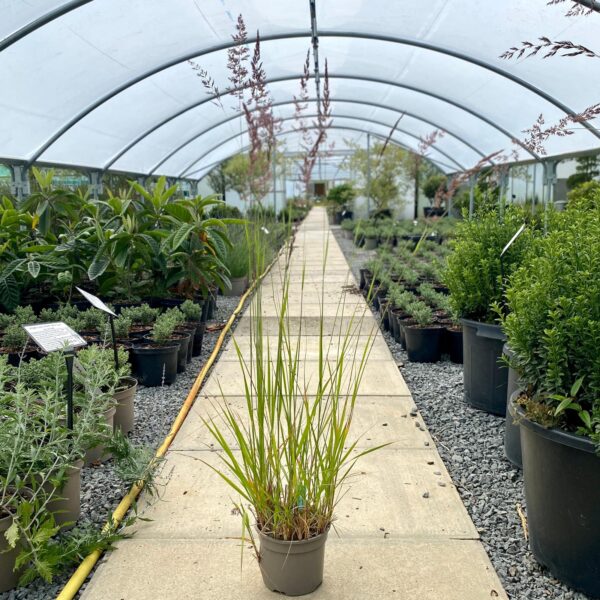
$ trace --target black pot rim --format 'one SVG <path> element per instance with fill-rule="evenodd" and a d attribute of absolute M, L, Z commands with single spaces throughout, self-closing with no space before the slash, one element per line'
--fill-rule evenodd
<path fill-rule="evenodd" d="M 145 341 L 141 344 L 137 344 L 133 345 L 131 351 L 135 353 L 147 353 L 150 351 L 154 352 L 165 351 L 165 352 L 170 351 L 174 349 L 179 349 L 180 344 L 172 344 L 161 346 L 155 344 L 157 343 L 150 341 Z"/>
<path fill-rule="evenodd" d="M 433 332 L 440 331 L 444 329 L 444 327 L 439 325 L 437 326 L 432 326 L 422 327 L 415 324 L 411 324 L 413 325 L 404 325 L 404 328 L 410 330 L 417 330 L 425 332 Z"/>
<path fill-rule="evenodd" d="M 462 324 L 476 329 L 476 335 L 479 337 L 498 340 L 506 342 L 507 338 L 500 325 L 496 324 L 492 324 L 480 321 L 477 321 L 465 318 L 461 318 L 460 320 Z"/>
<path fill-rule="evenodd" d="M 555 427 L 551 428 L 547 428 L 531 420 L 527 417 L 523 408 L 516 403 L 516 399 L 523 394 L 523 389 L 517 389 L 511 396 L 509 400 L 508 407 L 511 417 L 518 419 L 519 425 L 523 426 L 544 438 L 556 443 L 575 449 L 592 454 L 596 454 L 596 447 L 593 441 L 590 439 Z"/>

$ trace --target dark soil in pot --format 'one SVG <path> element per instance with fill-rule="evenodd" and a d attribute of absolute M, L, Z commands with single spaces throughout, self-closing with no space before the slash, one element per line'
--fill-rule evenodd
<path fill-rule="evenodd" d="M 140 384 L 149 387 L 172 384 L 175 380 L 177 373 L 177 365 L 178 355 L 180 344 L 173 342 L 166 346 L 159 346 L 152 343 L 144 342 L 139 345 L 135 345 L 131 351 L 132 370 L 134 375 L 138 380 Z"/>
<path fill-rule="evenodd" d="M 507 409 L 505 426 L 504 445 L 505 454 L 508 460 L 519 469 L 522 469 L 522 459 L 520 429 L 519 425 Z M 507 403 L 511 403 L 511 398 L 515 393 L 519 391 L 518 375 L 514 369 L 509 366 L 508 371 L 507 396 Z M 510 348 L 505 344 L 503 348 L 503 354 L 510 359 L 512 355 Z"/>
<path fill-rule="evenodd" d="M 425 362 L 430 363 L 439 361 L 441 356 L 441 344 L 443 328 L 439 327 L 419 327 L 415 325 L 405 325 L 404 332 L 407 352 L 409 361 L 414 362 Z"/>
<path fill-rule="evenodd" d="M 116 403 L 116 410 L 114 418 L 114 429 L 120 429 L 125 435 L 134 430 L 134 404 L 135 396 L 137 391 L 138 383 L 136 379 L 132 377 L 123 377 L 120 382 L 121 389 L 115 392 L 113 397 Z"/>
<path fill-rule="evenodd" d="M 9 544 L 5 537 L 5 533 L 12 524 L 13 518 L 10 516 L 1 516 L 6 514 L 0 509 L 0 593 L 10 590 L 16 587 L 21 574 L 18 572 L 14 572 L 15 561 L 20 551 L 18 546 L 14 549 L 9 550 Z"/>
<path fill-rule="evenodd" d="M 80 498 L 81 490 L 81 470 L 84 464 L 83 460 L 79 460 L 67 469 L 66 479 L 62 487 L 54 492 L 53 499 L 48 502 L 47 507 L 48 511 L 54 513 L 55 523 L 61 526 L 69 522 L 67 526 L 62 527 L 63 531 L 73 528 L 79 518 L 81 510 L 81 502 Z M 51 491 L 51 482 L 46 482 L 45 487 L 48 493 Z"/>
<path fill-rule="evenodd" d="M 311 539 L 299 541 L 281 541 L 267 536 L 259 532 L 260 544 L 260 567 L 263 580 L 268 589 L 290 596 L 299 596 L 311 593 L 321 585 L 323 579 L 325 546 L 328 533 L 324 533 Z"/>
<path fill-rule="evenodd" d="M 503 345 L 506 340 L 500 326 L 464 319 L 460 319 L 463 327 L 464 377 L 464 398 L 466 402 L 475 408 L 504 417 L 506 413 L 506 393 L 508 378 L 508 370 L 500 361 Z"/>
<path fill-rule="evenodd" d="M 94 463 L 102 463 L 112 459 L 112 454 L 106 451 L 105 447 L 102 445 L 87 449 L 84 459 L 85 466 L 89 466 Z M 110 431 L 114 431 L 114 417 L 116 410 L 114 407 L 107 410 L 104 415 L 106 423 L 108 426 Z"/>
<path fill-rule="evenodd" d="M 549 569 L 557 579 L 593 598 L 600 597 L 600 460 L 593 442 L 589 439 L 557 429 L 547 429 L 529 420 L 515 401 L 515 393 L 508 409 L 520 423 L 524 484 L 527 508 L 527 519 L 532 553 L 538 562 Z"/>

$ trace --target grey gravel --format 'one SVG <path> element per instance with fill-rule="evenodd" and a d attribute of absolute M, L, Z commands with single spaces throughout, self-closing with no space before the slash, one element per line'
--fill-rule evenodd
<path fill-rule="evenodd" d="M 406 353 L 387 331 L 384 336 L 418 407 L 420 415 L 432 435 L 441 456 L 476 528 L 507 593 L 512 600 L 589 600 L 587 596 L 571 590 L 556 580 L 549 572 L 538 565 L 528 548 L 517 506 L 526 514 L 526 508 L 521 471 L 515 468 L 504 456 L 504 419 L 473 409 L 463 401 L 463 367 L 447 361 L 431 364 L 409 362 Z M 357 249 L 351 240 L 344 239 L 339 228 L 334 228 L 335 235 L 358 281 L 360 268 L 373 256 L 374 252 Z"/>
<path fill-rule="evenodd" d="M 205 332 L 201 355 L 193 359 L 186 372 L 178 375 L 176 381 L 170 386 L 150 388 L 139 387 L 135 401 L 135 428 L 131 435 L 132 442 L 157 448 L 166 436 L 200 370 L 212 352 L 221 331 Z M 102 526 L 127 492 L 127 488 L 116 476 L 113 461 L 108 461 L 104 464 L 83 468 L 82 473 L 81 505 L 82 509 L 80 523 L 92 523 Z M 49 600 L 57 597 L 72 573 L 68 571 L 55 578 L 53 584 L 48 584 L 41 580 L 37 580 L 28 586 L 0 594 L 0 600 Z M 226 322 L 239 303 L 240 297 L 229 297 L 219 296 L 217 302 L 217 311 L 208 326 Z M 80 591 L 78 598 L 85 588 L 85 584 Z"/>

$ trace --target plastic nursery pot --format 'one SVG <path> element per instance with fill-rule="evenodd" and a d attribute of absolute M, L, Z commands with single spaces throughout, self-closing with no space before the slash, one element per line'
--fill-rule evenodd
<path fill-rule="evenodd" d="M 504 445 L 506 458 L 515 466 L 520 469 L 522 468 L 522 458 L 520 429 L 519 424 L 507 410 L 505 426 Z M 518 392 L 515 398 L 519 396 L 520 391 L 517 372 L 510 366 L 508 370 L 507 395 L 507 404 L 510 403 L 513 395 Z M 503 347 L 503 354 L 510 359 L 514 355 L 506 343 Z"/>
<path fill-rule="evenodd" d="M 380 300 L 379 305 L 380 312 L 381 316 L 381 320 L 383 328 L 386 332 L 390 330 L 389 307 L 389 300 Z"/>
<path fill-rule="evenodd" d="M 547 429 L 529 420 L 521 407 L 516 404 L 518 394 L 514 393 L 508 409 L 520 424 L 522 451 L 524 484 L 531 551 L 538 562 L 549 569 L 556 578 L 593 598 L 600 597 L 600 474 L 600 460 L 593 442 L 589 439 L 557 429 Z"/>
<path fill-rule="evenodd" d="M 81 470 L 84 464 L 84 460 L 79 460 L 67 469 L 65 481 L 60 489 L 54 490 L 53 499 L 48 502 L 47 507 L 48 511 L 54 513 L 55 523 L 65 531 L 74 527 L 80 515 L 81 507 Z M 44 488 L 48 494 L 52 491 L 52 484 L 46 481 Z M 70 524 L 63 526 L 66 523 Z"/>
<path fill-rule="evenodd" d="M 248 276 L 233 278 L 230 279 L 231 284 L 231 288 L 224 291 L 223 295 L 227 297 L 240 296 L 244 293 L 247 288 L 248 284 Z"/>
<path fill-rule="evenodd" d="M 367 285 L 366 279 L 366 275 L 369 271 L 365 268 L 360 268 L 359 271 L 360 277 L 360 281 L 359 286 L 361 290 L 365 289 Z"/>
<path fill-rule="evenodd" d="M 280 541 L 259 532 L 260 546 L 260 559 L 259 563 L 264 583 L 268 589 L 290 596 L 299 596 L 311 593 L 321 585 L 323 578 L 325 547 L 328 531 L 311 539 L 298 541 Z"/>
<path fill-rule="evenodd" d="M 195 357 L 200 356 L 202 351 L 203 339 L 206 327 L 206 323 L 201 322 L 197 322 L 194 336 L 192 346 L 192 356 Z"/>
<path fill-rule="evenodd" d="M 406 314 L 402 316 L 398 316 L 398 318 L 399 342 L 404 350 L 407 350 L 405 330 L 405 326 L 410 326 L 414 324 L 413 319 Z"/>
<path fill-rule="evenodd" d="M 177 373 L 182 373 L 186 371 L 187 365 L 187 358 L 190 344 L 191 340 L 191 334 L 186 332 L 181 331 L 173 334 L 173 341 L 178 343 L 179 346 L 177 356 Z"/>
<path fill-rule="evenodd" d="M 116 404 L 116 409 L 113 426 L 115 430 L 120 429 L 125 435 L 134 429 L 134 401 L 138 386 L 138 380 L 132 377 L 124 377 L 119 381 L 121 389 L 116 391 L 113 397 Z"/>
<path fill-rule="evenodd" d="M 84 457 L 84 463 L 86 467 L 98 462 L 102 463 L 107 461 L 113 456 L 109 451 L 108 453 L 103 445 L 99 445 L 87 450 Z M 117 408 L 112 407 L 103 414 L 110 431 L 114 431 L 114 416 Z"/>
<path fill-rule="evenodd" d="M 174 341 L 165 346 L 157 346 L 145 341 L 139 345 L 134 345 L 131 351 L 132 370 L 134 375 L 138 380 L 140 384 L 149 387 L 172 384 L 175 380 L 177 373 L 177 362 L 179 349 L 180 345 Z"/>
<path fill-rule="evenodd" d="M 460 319 L 463 326 L 464 380 L 464 398 L 466 402 L 475 408 L 504 417 L 506 413 L 506 393 L 508 377 L 508 371 L 504 364 L 500 361 L 502 350 L 506 337 L 499 326 L 466 319 Z"/>
<path fill-rule="evenodd" d="M 373 250 L 377 248 L 378 244 L 378 239 L 376 238 L 365 238 L 364 245 L 364 250 Z"/>
<path fill-rule="evenodd" d="M 412 362 L 425 362 L 430 363 L 439 361 L 441 356 L 441 344 L 442 334 L 444 330 L 440 327 L 428 327 L 424 328 L 413 325 L 406 325 L 404 330 L 408 360 Z"/>
<path fill-rule="evenodd" d="M 41 353 L 34 349 L 28 349 L 24 352 L 5 352 L 8 356 L 8 364 L 15 367 L 18 367 L 21 361 L 28 362 L 32 359 L 38 359 L 42 357 Z M 1 340 L 0 343 L 1 346 Z"/>
<path fill-rule="evenodd" d="M 17 586 L 21 573 L 14 571 L 15 561 L 21 549 L 18 547 L 9 550 L 10 547 L 5 537 L 5 533 L 12 524 L 13 520 L 12 516 L 6 516 L 0 519 L 0 593 L 13 589 Z"/>
<path fill-rule="evenodd" d="M 463 364 L 463 333 L 462 328 L 458 329 L 450 327 L 446 327 L 443 335 L 445 339 L 445 346 L 451 362 L 459 364 Z"/>

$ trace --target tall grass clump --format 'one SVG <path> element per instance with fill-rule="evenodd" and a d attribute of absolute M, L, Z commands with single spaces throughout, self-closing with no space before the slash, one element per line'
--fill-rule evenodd
<path fill-rule="evenodd" d="M 316 373 L 310 378 L 304 371 L 302 362 L 305 350 L 303 342 L 302 298 L 305 285 L 305 268 L 292 260 L 293 237 L 288 243 L 270 275 L 274 293 L 264 305 L 275 306 L 276 316 L 264 316 L 261 290 L 256 293 L 250 308 L 250 352 L 245 352 L 235 343 L 244 382 L 244 408 L 240 411 L 223 400 L 216 403 L 214 416 L 205 420 L 205 424 L 219 447 L 222 464 L 213 468 L 240 496 L 239 508 L 243 518 L 244 536 L 254 541 L 254 525 L 261 534 L 283 541 L 306 540 L 327 532 L 332 525 L 341 487 L 348 479 L 357 460 L 378 448 L 358 449 L 358 438 L 351 438 L 350 433 L 359 388 L 372 344 L 372 335 L 363 336 L 364 347 L 359 347 L 357 337 L 362 327 L 364 314 L 344 315 L 344 302 L 340 303 L 332 332 L 325 330 L 322 295 L 320 304 L 318 359 Z M 265 259 L 259 251 L 255 256 L 257 264 Z M 290 315 L 290 301 L 294 306 L 294 313 Z"/>

